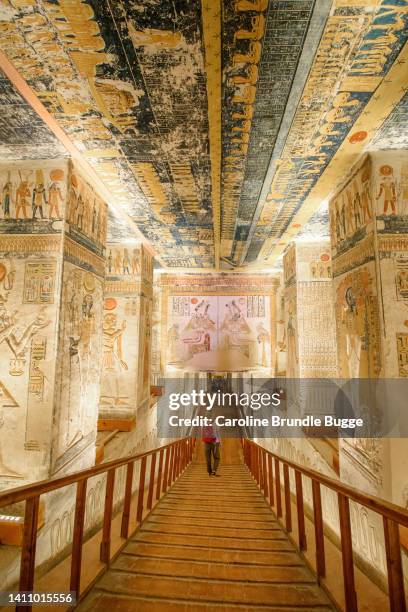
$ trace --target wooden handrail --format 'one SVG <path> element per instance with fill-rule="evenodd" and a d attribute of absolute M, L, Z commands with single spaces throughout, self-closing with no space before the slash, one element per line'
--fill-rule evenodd
<path fill-rule="evenodd" d="M 141 524 L 146 509 L 149 513 L 152 508 L 156 475 L 157 454 L 159 454 L 159 465 L 156 484 L 156 501 L 160 498 L 180 475 L 191 461 L 195 442 L 192 438 L 185 438 L 149 451 L 115 460 L 59 478 L 47 480 L 9 490 L 0 494 L 0 508 L 21 501 L 26 501 L 21 557 L 19 591 L 32 591 L 34 584 L 35 562 L 38 522 L 38 509 L 41 495 L 76 483 L 75 520 L 72 547 L 71 561 L 70 590 L 75 592 L 78 601 L 81 593 L 80 584 L 87 484 L 88 478 L 107 473 L 101 545 L 100 546 L 100 559 L 107 567 L 111 559 L 111 533 L 116 469 L 127 465 L 121 524 L 121 537 L 126 540 L 129 534 L 129 523 L 135 462 L 140 460 L 141 464 L 137 500 L 136 521 Z M 151 456 L 150 469 L 150 478 L 147 501 L 144 500 L 147 459 Z M 161 483 L 164 452 L 166 456 L 165 482 Z M 15 608 L 20 612 L 28 612 L 31 608 L 25 604 Z M 168 459 L 171 455 L 170 470 L 168 471 Z"/>
<path fill-rule="evenodd" d="M 291 461 L 266 449 L 245 438 L 245 443 L 258 446 L 269 455 L 296 471 L 300 472 L 304 475 L 337 492 L 345 495 L 349 498 L 382 515 L 397 522 L 402 525 L 408 527 L 408 510 L 401 507 L 386 500 L 366 494 L 357 489 L 314 470 Z"/>
<path fill-rule="evenodd" d="M 315 536 L 316 572 L 319 580 L 325 576 L 326 570 L 321 493 L 321 485 L 326 487 L 337 493 L 340 523 L 340 531 L 345 603 L 346 612 L 358 612 L 357 594 L 355 590 L 354 569 L 349 499 L 383 516 L 385 549 L 387 563 L 388 585 L 388 594 L 391 612 L 406 612 L 406 602 L 399 533 L 399 525 L 408 527 L 408 510 L 382 499 L 369 495 L 307 467 L 293 462 L 268 450 L 249 439 L 242 439 L 244 461 L 271 506 L 275 507 L 278 519 L 282 517 L 280 466 L 282 465 L 284 479 L 285 515 L 285 526 L 288 533 L 292 530 L 289 469 L 294 470 L 298 529 L 298 547 L 301 552 L 307 549 L 305 526 L 302 475 L 311 479 L 312 487 L 314 532 Z M 272 492 L 272 482 L 275 482 L 276 492 L 275 499 L 268 491 L 267 482 Z"/>
<path fill-rule="evenodd" d="M 177 442 L 173 442 L 149 451 L 135 455 L 125 457 L 105 463 L 61 477 L 36 482 L 32 484 L 14 488 L 0 493 L 0 508 L 15 503 L 28 500 L 29 499 L 64 487 L 92 477 L 107 472 L 111 469 L 116 469 L 135 461 L 151 455 L 159 451 L 173 446 Z M 183 440 L 189 440 L 188 437 Z"/>

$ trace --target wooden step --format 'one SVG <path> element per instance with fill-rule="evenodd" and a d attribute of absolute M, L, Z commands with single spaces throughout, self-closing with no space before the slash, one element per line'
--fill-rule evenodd
<path fill-rule="evenodd" d="M 210 525 L 215 528 L 224 528 L 259 529 L 274 529 L 281 530 L 280 525 L 271 517 L 269 521 L 266 517 L 263 521 L 248 520 L 238 516 L 236 519 L 216 519 L 212 515 L 210 519 L 207 517 L 201 518 L 193 514 L 181 515 L 178 513 L 176 517 L 171 514 L 157 513 L 148 518 L 148 522 L 170 525 L 183 525 L 206 526 Z"/>
<path fill-rule="evenodd" d="M 164 496 L 128 542 L 124 548 L 79 607 L 79 611 L 116 612 L 259 612 L 267 610 L 278 612 L 312 612 L 333 610 L 331 604 L 280 525 L 247 469 L 241 465 L 222 465 L 220 478 L 208 477 L 204 464 L 192 464 Z"/>
<path fill-rule="evenodd" d="M 192 547 L 201 547 L 243 550 L 251 551 L 256 550 L 268 551 L 277 550 L 283 551 L 288 550 L 293 550 L 293 546 L 287 538 L 280 540 L 275 540 L 257 539 L 253 538 L 244 542 L 241 538 L 214 536 L 209 537 L 193 535 L 178 534 L 149 532 L 145 530 L 138 530 L 130 541 L 142 541 L 146 543 L 157 543 L 174 545 Z"/>
<path fill-rule="evenodd" d="M 145 557 L 137 555 L 122 555 L 111 565 L 112 569 L 136 573 L 140 575 L 145 574 L 192 578 L 223 580 L 233 580 L 249 582 L 271 582 L 284 584 L 293 582 L 304 583 L 315 583 L 314 579 L 310 572 L 303 566 L 280 565 L 276 566 L 261 566 L 247 563 L 243 564 L 192 562 L 192 561 L 172 559 L 171 560 L 152 557 Z"/>
<path fill-rule="evenodd" d="M 210 602 L 221 603 L 259 605 L 267 605 L 271 603 L 282 606 L 288 605 L 300 607 L 309 606 L 327 605 L 327 598 L 316 584 L 283 583 L 269 583 L 255 584 L 248 582 L 239 582 L 220 580 L 206 580 L 153 575 L 143 576 L 129 572 L 111 569 L 99 581 L 98 588 L 115 594 L 146 596 L 152 598 L 160 598 Z"/>
<path fill-rule="evenodd" d="M 77 608 L 81 612 L 87 612 L 91 610 L 95 612 L 134 612 L 235 612 L 239 611 L 246 612 L 264 612 L 268 610 L 275 612 L 328 612 L 334 609 L 329 606 L 310 607 L 310 606 L 297 607 L 286 606 L 282 607 L 273 605 L 261 606 L 263 607 L 234 604 L 235 605 L 207 603 L 199 601 L 191 602 L 173 599 L 148 599 L 138 596 L 123 596 L 114 595 L 95 590 L 91 592 L 87 599 Z"/>
<path fill-rule="evenodd" d="M 224 520 L 229 522 L 234 521 L 249 521 L 255 523 L 268 521 L 277 522 L 269 508 L 261 509 L 253 513 L 248 513 L 233 511 L 210 509 L 203 511 L 199 508 L 181 509 L 177 509 L 177 513 L 175 515 L 174 506 L 166 504 L 164 499 L 151 516 L 157 516 L 184 517 L 205 519 L 207 522 L 211 517 L 211 520 Z"/>
<path fill-rule="evenodd" d="M 135 554 L 141 556 L 154 556 L 158 558 L 176 559 L 183 560 L 215 562 L 222 562 L 234 564 L 239 563 L 249 563 L 259 565 L 282 565 L 286 566 L 291 565 L 301 565 L 303 564 L 297 552 L 293 549 L 289 551 L 281 551 L 249 550 L 220 549 L 209 547 L 194 547 L 186 545 L 181 546 L 140 541 L 130 541 L 124 549 L 123 554 Z"/>
<path fill-rule="evenodd" d="M 209 525 L 205 525 L 181 524 L 158 523 L 154 521 L 149 521 L 144 523 L 140 531 L 141 533 L 150 532 L 183 535 L 188 536 L 192 535 L 210 537 L 217 537 L 240 538 L 244 541 L 251 539 L 260 539 L 264 540 L 279 539 L 287 539 L 285 534 L 278 527 L 275 529 L 259 529 L 255 530 L 247 527 L 245 528 L 240 527 L 236 528 L 232 527 L 214 527 L 211 520 Z"/>

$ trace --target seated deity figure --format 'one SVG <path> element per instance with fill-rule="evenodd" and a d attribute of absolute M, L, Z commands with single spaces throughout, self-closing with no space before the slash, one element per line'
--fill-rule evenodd
<path fill-rule="evenodd" d="M 252 360 L 256 351 L 255 340 L 252 335 L 252 331 L 241 310 L 234 299 L 230 302 L 226 304 L 227 311 L 220 327 L 222 334 L 222 338 L 221 342 L 224 349 L 236 349 Z"/>
<path fill-rule="evenodd" d="M 216 325 L 209 315 L 210 303 L 202 300 L 195 308 L 192 316 L 183 331 L 182 336 L 182 341 L 185 347 L 185 360 L 189 359 L 198 352 L 206 352 L 210 350 L 211 346 L 211 337 L 209 332 L 213 332 L 216 331 Z"/>

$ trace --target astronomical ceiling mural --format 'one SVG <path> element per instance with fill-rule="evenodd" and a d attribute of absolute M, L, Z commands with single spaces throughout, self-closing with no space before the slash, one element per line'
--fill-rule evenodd
<path fill-rule="evenodd" d="M 123 215 L 136 225 L 155 250 L 161 266 L 187 268 L 270 267 L 297 233 L 304 232 L 307 223 L 319 209 L 364 150 L 407 146 L 400 129 L 408 116 L 408 47 L 408 0 L 139 0 L 0 0 L 0 63 L 6 74 L 10 62 L 19 74 L 111 195 L 111 241 L 125 241 L 130 230 Z M 59 141 L 5 77 L 0 79 L 0 102 L 1 160 L 21 152 L 21 158 L 57 158 L 67 154 Z"/>

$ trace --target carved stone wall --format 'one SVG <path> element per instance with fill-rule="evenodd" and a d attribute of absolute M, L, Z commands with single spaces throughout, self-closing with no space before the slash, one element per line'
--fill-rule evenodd
<path fill-rule="evenodd" d="M 298 242 L 290 245 L 284 256 L 285 341 L 287 354 L 287 367 L 286 374 L 288 378 L 302 378 L 337 377 L 337 363 L 334 310 L 333 305 L 330 250 L 328 240 L 318 242 Z"/>
<path fill-rule="evenodd" d="M 276 328 L 276 295 L 277 280 L 275 276 L 264 274 L 254 275 L 227 273 L 220 274 L 194 274 L 188 275 L 162 274 L 159 281 L 162 291 L 161 330 L 162 364 L 183 370 L 196 371 L 249 371 L 262 370 L 262 373 L 275 371 Z"/>
<path fill-rule="evenodd" d="M 276 296 L 276 373 L 277 376 L 285 376 L 286 372 L 287 358 L 286 331 L 285 320 L 285 298 L 283 274 L 279 274 Z"/>
<path fill-rule="evenodd" d="M 100 355 L 102 295 L 107 208 L 70 162 L 65 160 L 16 162 L 0 166 L 0 342 L 2 346 L 0 386 L 0 487 L 5 488 L 48 477 L 62 469 L 73 469 L 93 462 L 99 389 L 100 363 L 96 356 Z"/>
<path fill-rule="evenodd" d="M 138 373 L 137 400 L 139 408 L 149 403 L 150 397 L 151 354 L 153 299 L 153 260 L 149 251 L 144 247 L 142 247 L 141 254 L 141 276 L 140 299 L 139 332 L 139 364 Z"/>
<path fill-rule="evenodd" d="M 353 168 L 340 189 L 334 196 L 329 204 L 331 242 L 334 278 L 339 376 L 346 378 L 398 378 L 408 376 L 406 349 L 408 326 L 406 311 L 408 300 L 407 284 L 408 254 L 408 153 L 404 151 L 374 152 L 366 156 Z M 403 493 L 406 482 L 406 469 L 398 458 L 397 448 L 401 440 L 345 440 L 340 445 L 342 478 L 370 492 L 379 494 L 399 503 L 403 503 Z"/>
<path fill-rule="evenodd" d="M 134 424 L 138 407 L 149 395 L 150 382 L 148 372 L 150 359 L 149 354 L 150 339 L 152 288 L 152 271 L 151 256 L 140 243 L 130 243 L 125 246 L 114 243 L 107 243 L 106 272 L 103 313 L 103 347 L 101 392 L 99 404 L 99 427 L 103 429 L 131 429 Z"/>

